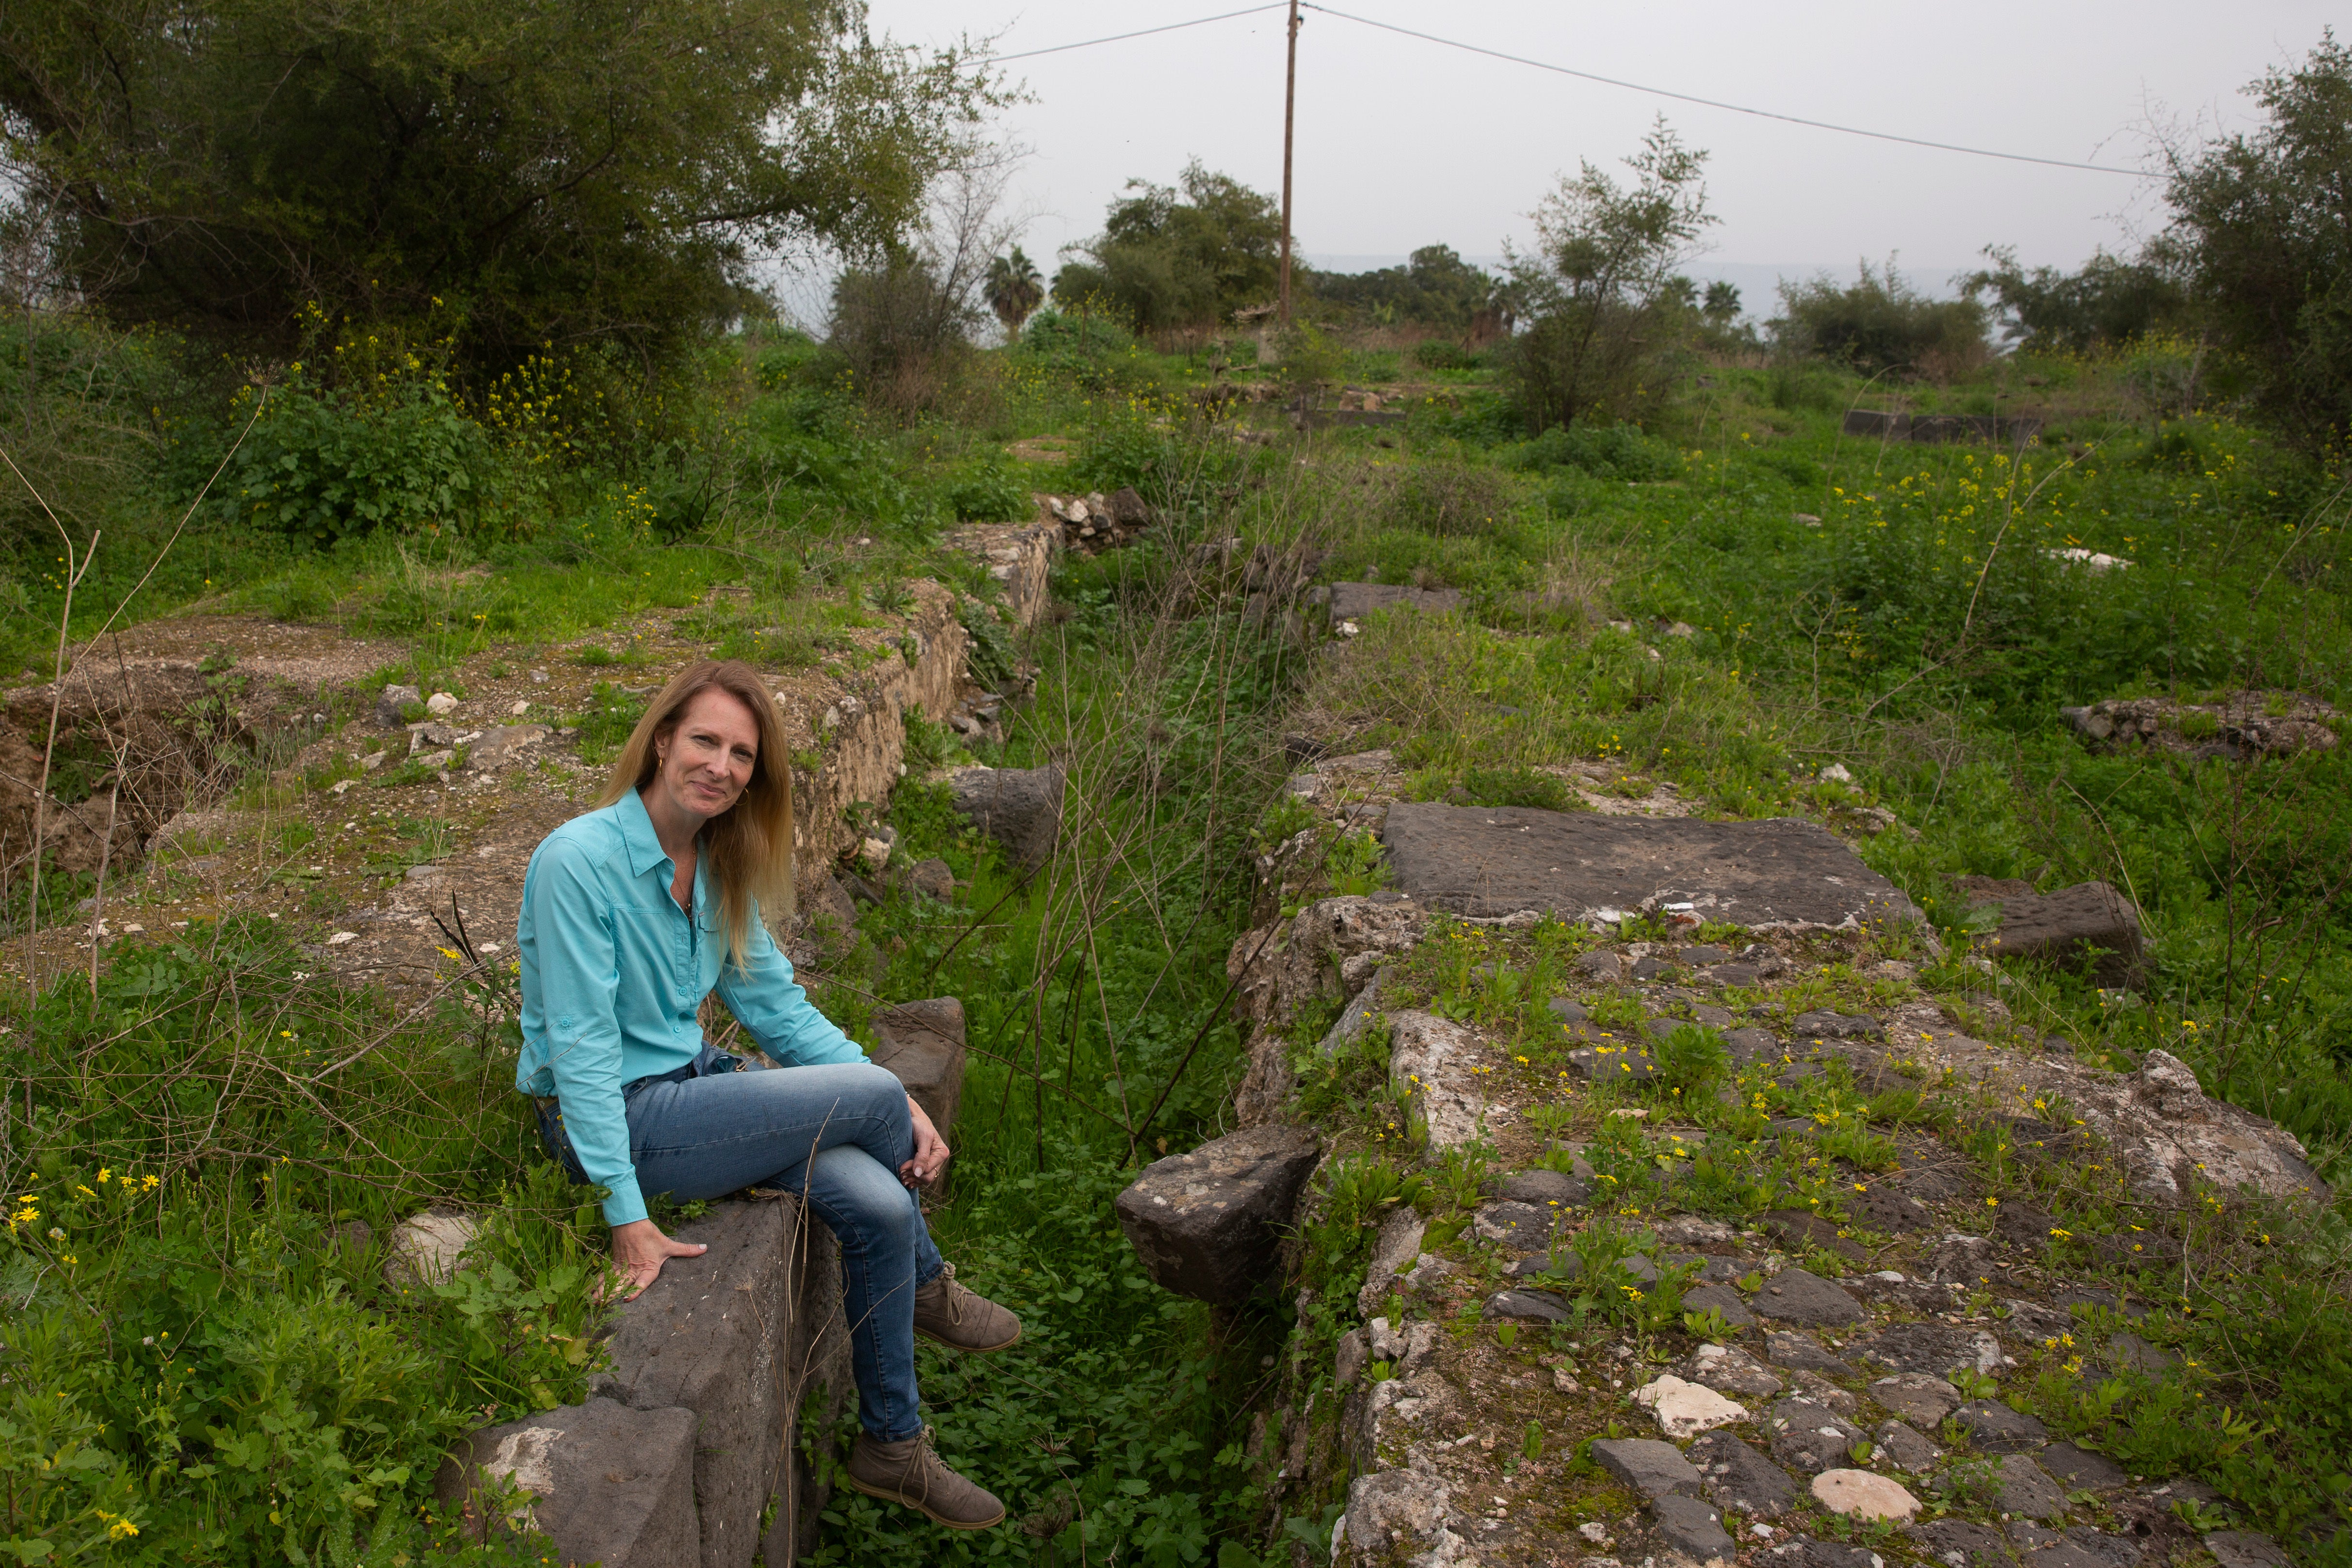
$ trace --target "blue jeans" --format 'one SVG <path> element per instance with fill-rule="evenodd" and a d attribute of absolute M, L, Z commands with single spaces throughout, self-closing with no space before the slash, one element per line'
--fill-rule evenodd
<path fill-rule="evenodd" d="M 916 1288 L 938 1277 L 943 1266 L 914 1196 L 897 1176 L 899 1166 L 913 1155 L 913 1131 L 906 1091 L 888 1070 L 868 1062 L 743 1071 L 730 1071 L 735 1059 L 707 1046 L 694 1062 L 672 1074 L 624 1086 L 633 1161 L 642 1190 L 685 1201 L 717 1198 L 754 1185 L 798 1193 L 841 1242 L 845 1303 L 864 1429 L 879 1441 L 902 1441 L 923 1429 L 914 1362 L 913 1311 Z M 556 1113 L 541 1110 L 541 1141 L 576 1181 L 585 1181 Z"/>

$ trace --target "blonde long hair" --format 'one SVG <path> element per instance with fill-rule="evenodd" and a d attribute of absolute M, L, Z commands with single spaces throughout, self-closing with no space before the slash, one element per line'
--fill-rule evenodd
<path fill-rule="evenodd" d="M 701 851 L 719 891 L 720 927 L 731 962 L 742 967 L 751 924 L 761 910 L 788 915 L 793 905 L 793 822 L 788 743 L 775 703 L 758 673 L 743 662 L 705 660 L 691 664 L 674 676 L 653 701 L 622 748 L 598 807 L 608 806 L 653 781 L 660 768 L 659 743 L 673 735 L 688 703 L 704 692 L 718 688 L 737 698 L 751 713 L 760 738 L 751 779 L 734 805 L 710 821 L 700 835 Z"/>

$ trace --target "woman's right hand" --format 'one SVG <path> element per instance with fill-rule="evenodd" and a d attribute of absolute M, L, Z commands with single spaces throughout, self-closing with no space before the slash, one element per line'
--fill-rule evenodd
<path fill-rule="evenodd" d="M 708 1250 L 706 1244 L 678 1242 L 668 1238 L 648 1218 L 613 1227 L 610 1234 L 613 1258 L 616 1267 L 627 1279 L 615 1298 L 619 1302 L 633 1300 L 657 1278 L 665 1262 L 671 1258 L 698 1257 Z"/>

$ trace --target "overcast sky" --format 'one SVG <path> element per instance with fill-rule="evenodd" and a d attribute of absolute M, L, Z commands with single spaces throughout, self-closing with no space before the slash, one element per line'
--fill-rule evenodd
<path fill-rule="evenodd" d="M 2152 182 L 1901 146 L 1683 103 L 1486 58 L 1309 11 L 1300 39 L 1295 227 L 1302 254 L 1350 266 L 1375 264 L 1432 242 L 1486 257 L 1530 233 L 1525 214 L 1582 158 L 1614 166 L 1662 110 L 1690 143 L 1711 152 L 1712 267 L 1748 280 L 1895 254 L 1925 281 L 1972 266 L 1987 243 L 2014 244 L 2027 263 L 2073 266 L 2158 215 Z M 1972 5 L 1690 1 L 1670 5 L 1500 0 L 1442 6 L 1382 0 L 1337 0 L 1355 15 L 1611 77 L 1777 112 L 2010 152 L 2138 167 L 2152 117 L 2246 127 L 2252 104 L 2238 89 L 2270 67 L 2301 58 L 2331 17 L 2315 0 L 1983 0 Z M 1106 204 L 1131 176 L 1169 183 L 1192 156 L 1272 193 L 1280 189 L 1284 16 L 1272 11 L 1149 37 L 1013 61 L 1003 68 L 1034 97 L 1004 115 L 1003 128 L 1034 149 L 1013 190 L 1031 220 L 1024 246 L 1049 276 L 1058 247 L 1097 231 Z M 994 32 L 1001 53 L 1036 49 L 1234 9 L 1249 0 L 873 0 L 873 31 L 926 45 Z"/>

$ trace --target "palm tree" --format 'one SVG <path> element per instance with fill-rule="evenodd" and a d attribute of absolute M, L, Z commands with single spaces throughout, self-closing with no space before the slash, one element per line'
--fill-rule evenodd
<path fill-rule="evenodd" d="M 992 310 L 1004 325 L 1008 341 L 1018 338 L 1024 320 L 1041 305 L 1045 298 L 1045 287 L 1034 264 L 1016 245 L 1009 256 L 992 259 L 984 282 L 984 297 Z"/>

